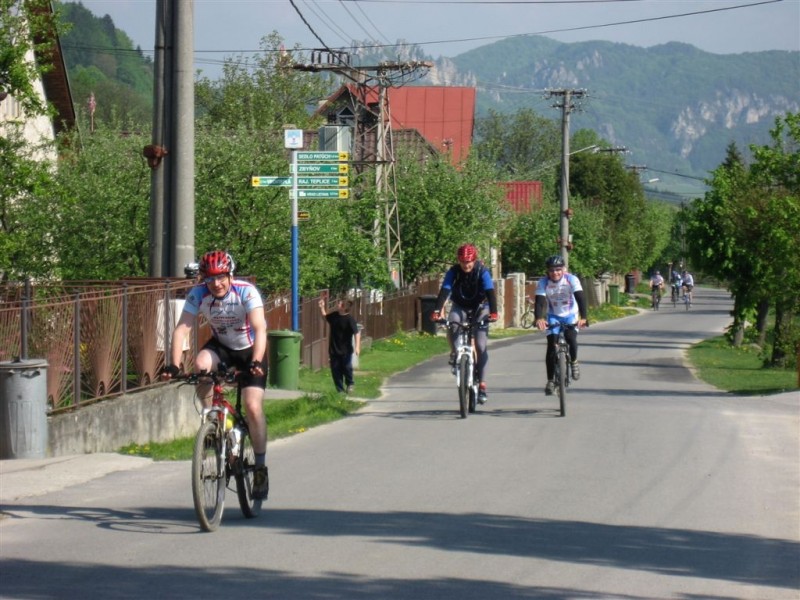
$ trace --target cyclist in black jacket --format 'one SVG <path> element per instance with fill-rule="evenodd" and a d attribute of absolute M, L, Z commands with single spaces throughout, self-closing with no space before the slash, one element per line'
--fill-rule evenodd
<path fill-rule="evenodd" d="M 477 248 L 471 244 L 463 244 L 457 251 L 458 262 L 447 271 L 439 292 L 435 310 L 431 317 L 435 322 L 442 318 L 442 310 L 447 299 L 451 298 L 451 309 L 447 319 L 452 323 L 461 323 L 465 321 L 468 311 L 473 311 L 475 321 L 484 321 L 488 316 L 488 322 L 494 322 L 498 319 L 496 294 L 490 272 L 478 259 Z M 477 376 L 479 383 L 478 403 L 483 404 L 487 401 L 487 388 L 485 380 L 485 373 L 488 360 L 488 324 L 484 324 L 475 332 L 475 342 L 477 354 Z M 451 351 L 450 364 L 454 364 L 455 358 L 454 347 L 455 327 L 449 331 L 448 339 Z"/>

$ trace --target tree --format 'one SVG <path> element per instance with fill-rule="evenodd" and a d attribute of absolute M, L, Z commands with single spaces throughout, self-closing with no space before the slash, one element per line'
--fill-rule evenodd
<path fill-rule="evenodd" d="M 704 199 L 693 202 L 687 232 L 691 259 L 698 268 L 726 282 L 734 297 L 734 343 L 740 343 L 745 322 L 753 316 L 757 307 L 766 300 L 773 300 L 776 308 L 776 334 L 771 363 L 782 364 L 792 356 L 798 335 L 792 331 L 794 316 L 798 308 L 797 286 L 800 282 L 800 268 L 792 258 L 800 254 L 800 188 L 797 181 L 800 165 L 800 116 L 790 113 L 782 120 L 778 118 L 772 131 L 773 145 L 751 148 L 755 161 L 749 168 L 742 162 L 739 154 L 731 146 L 723 164 L 713 172 L 711 188 Z"/>
<path fill-rule="evenodd" d="M 476 159 L 471 159 L 459 169 L 452 166 L 446 158 L 442 157 L 422 162 L 404 157 L 397 169 L 396 180 L 405 278 L 409 281 L 426 274 L 439 272 L 454 262 L 457 247 L 465 243 L 477 244 L 485 260 L 490 246 L 497 245 L 494 237 L 507 215 L 501 202 L 502 194 L 500 188 L 492 184 L 491 169 L 484 163 Z"/>
<path fill-rule="evenodd" d="M 554 167 L 559 164 L 561 148 L 561 135 L 560 128 L 554 120 L 540 116 L 530 109 L 522 109 L 512 115 L 508 115 L 490 111 L 489 115 L 476 123 L 476 141 L 474 151 L 476 157 L 494 166 L 501 180 L 540 180 L 552 172 Z"/>
<path fill-rule="evenodd" d="M 28 118 L 48 113 L 47 101 L 36 92 L 35 84 L 43 74 L 52 68 L 52 53 L 55 46 L 57 27 L 57 21 L 50 9 L 50 0 L 0 0 L 0 93 L 9 93 L 17 100 Z"/>
<path fill-rule="evenodd" d="M 587 199 L 587 209 L 602 211 L 609 241 L 608 261 L 612 271 L 625 272 L 650 265 L 658 257 L 663 246 L 653 247 L 646 244 L 646 238 L 654 239 L 644 224 L 654 224 L 646 219 L 648 209 L 642 186 L 636 174 L 626 170 L 620 158 L 610 153 L 599 152 L 595 153 L 583 152 L 571 156 L 569 185 L 571 197 L 579 196 Z"/>
<path fill-rule="evenodd" d="M 0 229 L 0 282 L 24 275 L 36 263 L 37 249 L 48 242 L 38 235 L 50 213 L 31 210 L 31 200 L 41 196 L 49 186 L 51 166 L 44 159 L 50 152 L 50 143 L 46 140 L 31 141 L 26 139 L 24 122 L 5 121 L 0 128 Z M 37 93 L 35 84 L 51 66 L 49 62 L 56 37 L 56 23 L 50 10 L 50 0 L 0 0 L 0 102 L 7 102 L 9 94 L 19 105 L 25 120 L 52 114 L 45 99 Z M 51 255 L 43 254 L 42 260 Z"/>

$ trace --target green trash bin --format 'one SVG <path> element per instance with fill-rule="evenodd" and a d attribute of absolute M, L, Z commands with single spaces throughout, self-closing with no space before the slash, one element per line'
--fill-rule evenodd
<path fill-rule="evenodd" d="M 618 284 L 609 284 L 609 302 L 613 305 L 620 305 L 620 288 Z"/>
<path fill-rule="evenodd" d="M 300 358 L 300 352 L 302 337 L 301 333 L 289 330 L 268 331 L 269 349 L 269 386 L 290 390 L 296 390 L 298 385 Z"/>

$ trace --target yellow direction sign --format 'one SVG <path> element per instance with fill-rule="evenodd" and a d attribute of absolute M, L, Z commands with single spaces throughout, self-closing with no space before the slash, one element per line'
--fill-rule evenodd
<path fill-rule="evenodd" d="M 310 212 L 308 211 L 301 210 L 297 211 L 297 220 L 300 221 L 308 221 L 310 218 Z"/>

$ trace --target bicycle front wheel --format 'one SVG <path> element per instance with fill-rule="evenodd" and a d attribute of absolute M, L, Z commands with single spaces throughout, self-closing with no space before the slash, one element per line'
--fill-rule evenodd
<path fill-rule="evenodd" d="M 534 322 L 534 315 L 531 311 L 527 311 L 522 315 L 520 324 L 523 329 L 529 329 L 533 326 Z"/>
<path fill-rule="evenodd" d="M 199 523 L 204 531 L 214 531 L 220 524 L 223 511 L 226 488 L 224 461 L 222 454 L 222 442 L 220 430 L 216 422 L 209 421 L 202 424 L 196 436 L 195 441 L 192 465 L 192 490 L 195 510 Z"/>
<path fill-rule="evenodd" d="M 470 366 L 469 363 L 469 357 L 465 355 L 462 355 L 459 362 L 459 371 L 458 388 L 461 418 L 466 418 L 468 414 L 469 396 L 469 388 L 468 375 Z"/>
<path fill-rule="evenodd" d="M 235 476 L 238 500 L 243 514 L 246 518 L 253 518 L 259 515 L 262 503 L 262 500 L 256 500 L 252 498 L 253 483 L 255 464 L 255 454 L 249 432 L 243 432 L 240 448 L 241 455 L 237 458 Z"/>
<path fill-rule="evenodd" d="M 565 417 L 566 389 L 567 391 L 567 374 L 566 376 L 568 366 L 565 352 L 559 351 L 557 359 L 557 371 L 556 376 L 560 406 L 560 415 Z"/>

